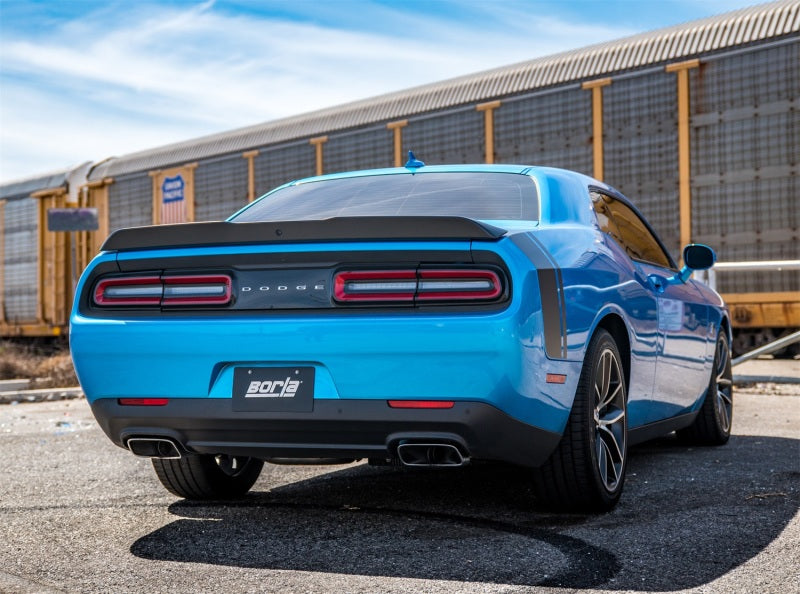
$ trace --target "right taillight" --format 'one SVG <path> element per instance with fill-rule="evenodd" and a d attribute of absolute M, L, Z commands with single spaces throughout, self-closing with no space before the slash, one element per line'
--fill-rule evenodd
<path fill-rule="evenodd" d="M 420 270 L 417 294 L 417 299 L 426 301 L 475 300 L 495 300 L 503 293 L 502 284 L 497 273 L 490 270 L 437 270 Z"/>
<path fill-rule="evenodd" d="M 429 269 L 407 270 L 375 270 L 341 271 L 334 276 L 334 298 L 337 302 L 348 303 L 412 302 L 491 301 L 498 300 L 504 293 L 503 283 L 499 274 L 493 270 L 485 269 Z"/>

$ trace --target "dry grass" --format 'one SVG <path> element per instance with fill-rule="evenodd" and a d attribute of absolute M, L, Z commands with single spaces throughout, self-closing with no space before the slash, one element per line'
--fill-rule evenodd
<path fill-rule="evenodd" d="M 31 379 L 30 389 L 61 387 L 72 387 L 78 384 L 66 343 L 54 343 L 43 345 L 32 342 L 12 341 L 0 341 L 0 379 Z"/>

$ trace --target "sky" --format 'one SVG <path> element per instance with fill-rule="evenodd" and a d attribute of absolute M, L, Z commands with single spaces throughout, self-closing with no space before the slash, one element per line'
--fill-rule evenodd
<path fill-rule="evenodd" d="M 197 1 L 181 0 L 0 0 L 0 183 L 72 167 L 85 161 L 94 161 L 247 126 L 582 47 L 757 4 L 758 0 L 408 0 L 298 0 L 286 1 L 222 0 Z"/>

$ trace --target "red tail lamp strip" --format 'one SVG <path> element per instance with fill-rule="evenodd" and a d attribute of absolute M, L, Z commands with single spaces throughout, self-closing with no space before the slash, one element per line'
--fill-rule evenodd
<path fill-rule="evenodd" d="M 440 401 L 418 400 L 389 400 L 388 403 L 389 407 L 400 409 L 449 409 L 454 407 L 455 401 Z"/>
<path fill-rule="evenodd" d="M 339 302 L 368 302 L 457 301 L 490 301 L 499 298 L 503 293 L 503 286 L 499 274 L 491 270 L 475 269 L 424 269 L 420 270 L 387 270 L 341 271 L 334 276 L 334 299 Z"/>
<path fill-rule="evenodd" d="M 118 398 L 118 404 L 125 406 L 162 406 L 167 405 L 169 400 L 166 398 Z"/>
<path fill-rule="evenodd" d="M 114 277 L 101 280 L 96 285 L 93 298 L 95 304 L 99 306 L 164 306 L 187 305 L 226 305 L 231 301 L 232 291 L 232 279 L 227 275 L 213 275 L 152 276 L 132 277 Z"/>
<path fill-rule="evenodd" d="M 343 271 L 335 275 L 334 284 L 334 298 L 338 301 L 344 302 L 363 301 L 413 301 L 417 289 L 416 270 L 379 270 L 377 271 Z"/>
<path fill-rule="evenodd" d="M 226 304 L 231 300 L 232 285 L 231 278 L 226 275 L 190 275 L 184 276 L 161 277 L 164 283 L 164 296 L 161 305 L 221 305 Z"/>
<path fill-rule="evenodd" d="M 125 305 L 159 305 L 161 301 L 163 290 L 160 277 L 156 276 L 147 276 L 145 277 L 131 277 L 113 278 L 101 280 L 96 286 L 94 294 L 94 302 L 98 305 L 106 306 Z"/>
<path fill-rule="evenodd" d="M 502 292 L 502 285 L 498 274 L 490 270 L 419 270 L 420 279 L 417 297 L 418 300 L 492 300 L 498 298 Z"/>

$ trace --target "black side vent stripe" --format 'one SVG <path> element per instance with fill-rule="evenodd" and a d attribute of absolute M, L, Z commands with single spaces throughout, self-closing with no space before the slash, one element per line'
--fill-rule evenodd
<path fill-rule="evenodd" d="M 529 257 L 536 268 L 541 294 L 545 349 L 548 357 L 556 359 L 563 359 L 567 357 L 566 307 L 563 288 L 563 280 L 561 270 L 552 260 L 544 247 L 537 239 L 528 234 L 517 234 L 512 237 L 512 241 Z"/>

